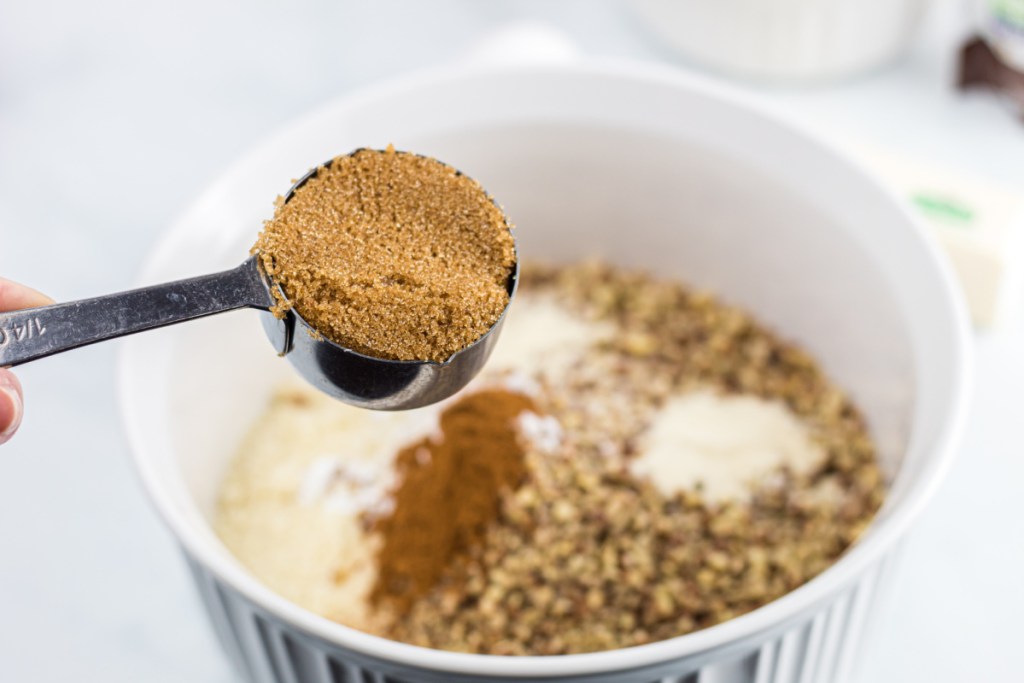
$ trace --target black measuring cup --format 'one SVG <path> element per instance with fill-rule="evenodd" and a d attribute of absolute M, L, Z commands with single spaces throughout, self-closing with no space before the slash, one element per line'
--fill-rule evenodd
<path fill-rule="evenodd" d="M 320 336 L 299 314 L 290 309 L 280 318 L 269 311 L 276 303 L 271 289 L 279 286 L 265 273 L 256 254 L 231 270 L 93 298 L 10 312 L 0 313 L 0 367 L 14 366 L 79 347 L 135 333 L 242 308 L 260 309 L 265 332 L 279 355 L 287 357 L 302 376 L 316 388 L 344 402 L 364 408 L 379 410 L 413 409 L 440 401 L 459 391 L 482 369 L 500 334 L 508 307 L 485 335 L 443 361 L 400 361 L 376 358 L 353 351 Z M 519 266 L 518 259 L 506 283 L 511 304 L 518 282 Z M 330 162 L 297 180 L 284 198 L 287 202 L 299 188 Z"/>

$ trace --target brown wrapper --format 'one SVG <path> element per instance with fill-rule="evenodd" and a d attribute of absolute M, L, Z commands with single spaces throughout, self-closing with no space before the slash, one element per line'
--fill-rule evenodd
<path fill-rule="evenodd" d="M 982 37 L 975 37 L 968 41 L 961 51 L 959 68 L 958 87 L 964 89 L 983 87 L 993 90 L 1004 95 L 1014 103 L 1022 119 L 1024 119 L 1024 72 L 1019 71 L 1002 61 L 998 53 Z"/>

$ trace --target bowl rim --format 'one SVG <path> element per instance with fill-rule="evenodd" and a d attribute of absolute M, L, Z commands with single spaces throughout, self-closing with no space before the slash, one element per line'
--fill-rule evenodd
<path fill-rule="evenodd" d="M 435 672 L 489 676 L 501 678 L 580 675 L 650 667 L 696 654 L 722 649 L 792 620 L 855 582 L 860 574 L 898 540 L 934 493 L 949 467 L 966 421 L 972 367 L 966 307 L 949 263 L 917 217 L 862 164 L 827 139 L 755 96 L 710 78 L 661 65 L 618 59 L 591 59 L 558 64 L 452 65 L 418 70 L 377 85 L 365 87 L 333 99 L 292 120 L 231 165 L 193 201 L 150 250 L 139 279 L 146 283 L 161 265 L 161 255 L 172 249 L 189 213 L 219 190 L 237 172 L 275 142 L 329 111 L 336 113 L 409 90 L 484 77 L 490 78 L 536 72 L 567 77 L 598 77 L 691 91 L 758 116 L 802 136 L 840 164 L 852 169 L 868 184 L 888 196 L 919 249 L 926 266 L 933 269 L 939 287 L 933 295 L 942 302 L 951 352 L 950 391 L 944 402 L 945 419 L 936 436 L 936 445 L 904 500 L 873 522 L 870 529 L 829 568 L 798 588 L 754 610 L 717 625 L 663 641 L 613 650 L 572 655 L 512 657 L 448 652 L 396 642 L 348 627 L 306 610 L 270 590 L 236 562 L 223 558 L 193 533 L 191 522 L 180 512 L 146 454 L 151 440 L 137 419 L 132 382 L 135 340 L 127 339 L 119 353 L 118 388 L 120 411 L 136 471 L 155 509 L 189 555 L 221 581 L 260 608 L 306 634 L 370 658 Z"/>

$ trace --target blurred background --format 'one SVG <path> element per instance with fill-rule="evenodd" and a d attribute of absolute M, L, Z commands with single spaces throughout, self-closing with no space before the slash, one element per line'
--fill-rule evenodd
<path fill-rule="evenodd" d="M 1024 220 L 1024 101 L 988 88 L 958 89 L 961 48 L 985 26 L 981 4 L 958 0 L 791 2 L 430 1 L 246 3 L 217 0 L 141 3 L 1 0 L 0 5 L 0 275 L 31 284 L 61 301 L 126 289 L 158 235 L 229 164 L 283 124 L 333 98 L 414 70 L 475 59 L 627 59 L 704 73 L 752 93 L 859 156 L 921 212 L 958 263 L 978 322 L 976 400 L 962 454 L 911 541 L 889 624 L 870 646 L 862 681 L 1012 680 L 1024 669 L 1020 621 L 1023 608 L 1024 440 L 1019 436 L 1020 387 L 1024 385 L 1024 305 L 1016 298 Z M 93 347 L 21 369 L 28 411 L 21 431 L 0 456 L 0 678 L 12 681 L 121 680 L 216 682 L 236 680 L 208 631 L 177 551 L 135 482 L 119 423 L 114 386 L 115 343 Z M 794 6 L 846 6 L 841 22 L 823 12 L 793 20 Z"/>

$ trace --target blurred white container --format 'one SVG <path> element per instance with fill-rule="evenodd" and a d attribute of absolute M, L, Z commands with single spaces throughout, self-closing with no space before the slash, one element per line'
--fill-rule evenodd
<path fill-rule="evenodd" d="M 853 75 L 885 64 L 904 52 L 913 39 L 929 0 L 634 0 L 635 10 L 648 28 L 671 47 L 711 68 L 741 77 L 775 79 L 822 80 Z"/>

